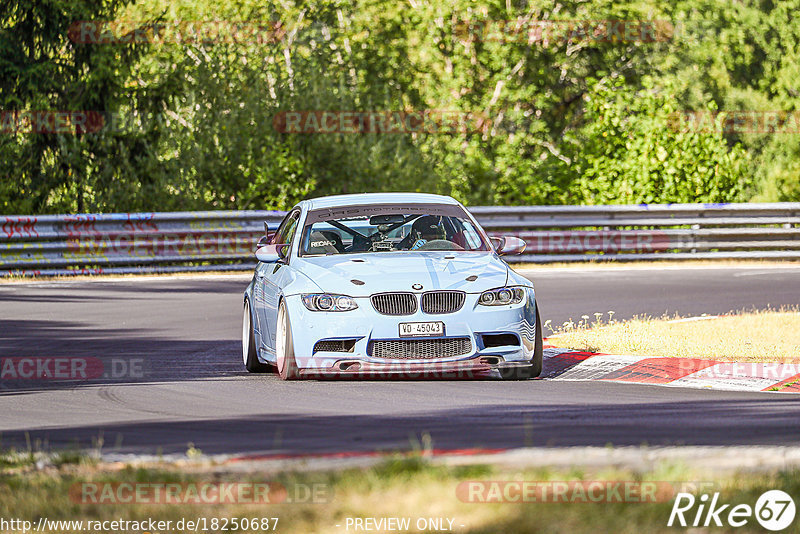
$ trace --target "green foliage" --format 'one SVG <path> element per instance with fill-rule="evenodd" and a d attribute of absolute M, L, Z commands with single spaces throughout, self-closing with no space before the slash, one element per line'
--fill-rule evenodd
<path fill-rule="evenodd" d="M 791 21 L 800 0 L 780 2 L 685 0 L 667 4 L 650 0 L 543 1 L 531 5 L 500 0 L 396 3 L 386 0 L 228 1 L 148 0 L 10 0 L 0 5 L 0 110 L 100 110 L 113 124 L 96 133 L 0 134 L 0 213 L 24 213 L 245 208 L 281 210 L 306 197 L 351 192 L 406 190 L 448 193 L 469 204 L 530 204 L 800 200 L 800 136 L 748 133 L 682 132 L 670 127 L 670 113 L 682 110 L 745 109 L 798 111 L 800 27 Z M 465 112 L 486 117 L 483 130 L 441 134 L 320 133 L 282 134 L 272 124 L 279 112 L 297 110 L 382 111 L 427 109 Z M 81 20 L 128 20 L 142 23 L 215 20 L 260 22 L 278 31 L 264 40 L 92 44 L 71 42 L 66 29 Z M 502 39 L 484 39 L 464 28 L 518 19 L 547 20 L 661 20 L 674 24 L 675 32 L 656 42 L 579 39 L 529 40 L 526 34 L 507 31 Z"/>
<path fill-rule="evenodd" d="M 698 198 L 705 202 L 745 201 L 748 176 L 747 153 L 738 145 L 729 148 L 719 132 L 682 132 L 670 121 L 670 115 L 677 111 L 667 89 L 654 89 L 647 81 L 641 91 L 629 91 L 620 79 L 609 83 L 596 83 L 585 97 L 585 125 L 568 136 L 572 149 L 565 151 L 573 160 L 566 170 L 579 177 L 570 184 L 569 202 L 582 204 L 695 202 Z"/>
<path fill-rule="evenodd" d="M 158 108 L 163 101 L 163 94 L 156 85 L 129 84 L 131 68 L 146 51 L 145 45 L 134 43 L 127 46 L 105 47 L 71 41 L 67 35 L 70 25 L 76 21 L 109 19 L 120 10 L 129 0 L 8 0 L 0 6 L 0 109 L 7 111 L 72 111 L 115 112 L 125 103 L 132 109 L 143 112 Z M 1 209 L 5 212 L 83 211 L 87 209 L 111 209 L 132 193 L 125 182 L 147 184 L 148 178 L 140 174 L 157 155 L 149 141 L 159 132 L 137 134 L 97 133 L 10 133 L 3 133 L 0 142 Z"/>

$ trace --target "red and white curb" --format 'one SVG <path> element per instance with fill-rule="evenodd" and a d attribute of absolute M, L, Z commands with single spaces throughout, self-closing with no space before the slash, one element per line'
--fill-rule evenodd
<path fill-rule="evenodd" d="M 594 380 L 636 383 L 733 391 L 777 391 L 791 393 L 800 393 L 800 364 L 723 362 L 719 361 L 693 358 L 668 358 L 597 354 L 552 347 L 546 347 L 544 353 L 545 363 L 541 378 L 573 381 Z"/>

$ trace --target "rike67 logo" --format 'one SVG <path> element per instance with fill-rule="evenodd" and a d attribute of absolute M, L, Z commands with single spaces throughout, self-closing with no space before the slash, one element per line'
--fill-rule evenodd
<path fill-rule="evenodd" d="M 786 529 L 793 523 L 796 513 L 795 502 L 789 494 L 780 490 L 769 490 L 760 496 L 753 507 L 747 504 L 738 504 L 722 503 L 718 492 L 710 496 L 704 493 L 698 498 L 689 493 L 678 493 L 671 511 L 667 526 L 694 527 L 724 526 L 739 527 L 746 526 L 753 518 L 765 529 L 772 531 L 780 531 Z"/>

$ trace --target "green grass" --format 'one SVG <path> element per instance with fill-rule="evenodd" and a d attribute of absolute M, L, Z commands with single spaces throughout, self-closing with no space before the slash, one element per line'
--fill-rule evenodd
<path fill-rule="evenodd" d="M 177 521 L 182 518 L 235 518 L 278 517 L 280 533 L 344 532 L 344 521 L 349 517 L 411 517 L 412 523 L 421 517 L 454 517 L 457 532 L 486 533 L 570 532 L 575 533 L 617 532 L 621 533 L 674 532 L 666 524 L 672 504 L 671 500 L 655 503 L 531 503 L 521 504 L 461 502 L 455 490 L 464 481 L 561 481 L 578 480 L 700 482 L 713 482 L 723 502 L 754 504 L 760 494 L 769 489 L 781 489 L 796 497 L 800 496 L 800 471 L 771 472 L 759 474 L 737 474 L 714 477 L 679 464 L 661 464 L 644 471 L 611 468 L 589 469 L 512 468 L 486 465 L 448 466 L 430 463 L 423 455 L 394 457 L 370 468 L 304 472 L 240 473 L 226 472 L 218 466 L 189 472 L 179 466 L 140 467 L 72 462 L 44 469 L 19 469 L 8 464 L 0 472 L 0 517 L 108 520 L 116 519 L 141 520 L 148 518 Z M 254 505 L 250 504 L 180 505 L 154 504 L 83 504 L 72 501 L 69 495 L 70 488 L 83 482 L 195 483 L 210 482 L 277 482 L 288 488 L 317 485 L 326 487 L 324 502 L 316 503 Z M 751 524 L 735 532 L 757 532 L 757 524 Z"/>
<path fill-rule="evenodd" d="M 34 453 L 30 451 L 18 451 L 13 448 L 0 453 L 0 469 L 11 468 L 19 468 L 33 466 L 36 462 L 36 457 Z"/>

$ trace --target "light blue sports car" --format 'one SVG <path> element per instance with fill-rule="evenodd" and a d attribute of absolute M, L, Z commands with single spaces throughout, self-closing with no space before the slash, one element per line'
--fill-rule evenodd
<path fill-rule="evenodd" d="M 388 193 L 334 196 L 302 201 L 289 212 L 275 233 L 260 242 L 255 273 L 244 294 L 243 321 L 243 362 L 249 372 L 264 372 L 276 367 L 281 379 L 341 375 L 390 375 L 410 377 L 457 377 L 496 371 L 506 379 L 524 379 L 540 375 L 542 364 L 541 322 L 532 282 L 513 271 L 499 255 L 523 252 L 526 243 L 515 237 L 489 238 L 474 218 L 456 199 L 430 194 Z"/>

